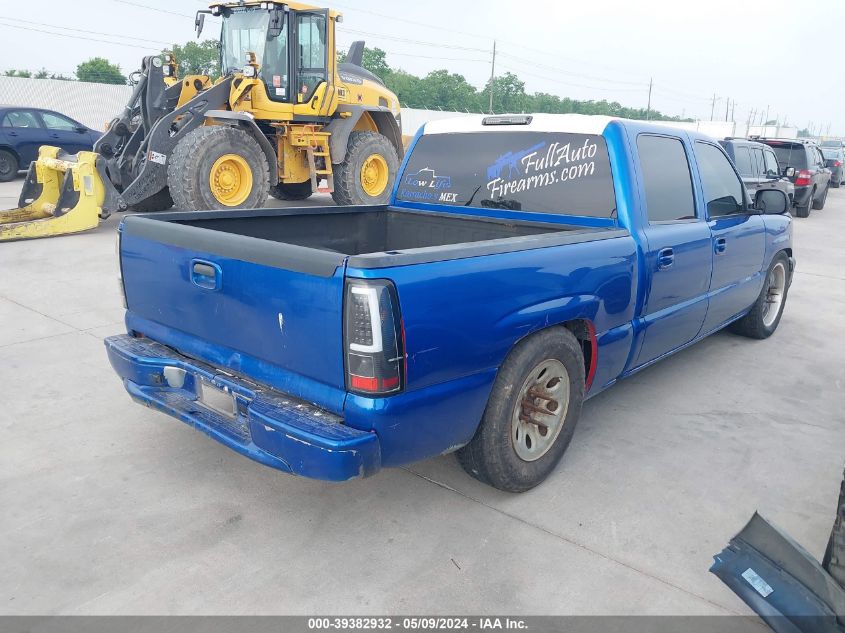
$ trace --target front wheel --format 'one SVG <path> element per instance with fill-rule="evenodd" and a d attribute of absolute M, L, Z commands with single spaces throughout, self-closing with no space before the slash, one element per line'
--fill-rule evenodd
<path fill-rule="evenodd" d="M 760 294 L 748 314 L 737 321 L 731 327 L 737 333 L 754 339 L 765 339 L 772 335 L 777 328 L 781 319 L 785 305 L 789 286 L 789 261 L 786 255 L 781 252 L 774 259 L 769 268 Z"/>
<path fill-rule="evenodd" d="M 19 165 L 16 156 L 10 152 L 5 150 L 0 150 L 0 182 L 7 182 L 13 180 L 17 175 L 19 169 Z"/>
<path fill-rule="evenodd" d="M 236 207 L 250 209 L 265 206 L 269 188 L 269 169 L 266 157 L 257 141 L 243 129 L 222 125 L 200 127 L 187 134 L 177 145 L 169 161 L 168 170 L 168 183 L 174 206 L 179 210 L 206 210 Z"/>
<path fill-rule="evenodd" d="M 356 131 L 350 134 L 346 155 L 343 162 L 334 166 L 334 189 L 332 196 L 337 205 L 372 205 L 388 203 L 398 169 L 399 161 L 395 148 L 385 136 L 375 132 Z"/>
<path fill-rule="evenodd" d="M 531 489 L 546 479 L 560 460 L 572 438 L 579 417 L 584 396 L 585 375 L 583 354 L 578 341 L 570 331 L 560 326 L 542 331 L 517 344 L 500 367 L 479 428 L 470 443 L 458 451 L 459 463 L 472 476 L 503 491 L 521 492 Z"/>

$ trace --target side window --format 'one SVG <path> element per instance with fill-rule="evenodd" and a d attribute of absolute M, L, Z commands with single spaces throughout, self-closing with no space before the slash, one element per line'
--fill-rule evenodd
<path fill-rule="evenodd" d="M 650 223 L 671 221 L 695 218 L 695 206 L 688 160 L 682 143 L 679 139 L 659 136 L 641 135 L 637 141 L 638 150 L 645 192 L 648 218 Z"/>
<path fill-rule="evenodd" d="M 326 18 L 324 14 L 316 13 L 297 14 L 297 52 L 298 76 L 297 89 L 299 94 L 298 101 L 303 102 L 309 100 L 319 84 L 325 81 L 327 76 L 326 65 Z"/>
<path fill-rule="evenodd" d="M 755 170 L 752 162 L 752 158 L 748 148 L 740 146 L 735 148 L 735 160 L 737 169 L 741 175 L 749 177 L 755 175 Z"/>
<path fill-rule="evenodd" d="M 769 150 L 765 150 L 764 153 L 765 167 L 767 175 L 777 175 L 781 174 L 777 159 L 773 152 Z"/>
<path fill-rule="evenodd" d="M 709 218 L 713 218 L 745 212 L 744 195 L 742 185 L 726 156 L 714 146 L 697 140 L 695 146 Z"/>
<path fill-rule="evenodd" d="M 75 131 L 78 125 L 70 119 L 55 113 L 45 112 L 41 112 L 41 117 L 45 125 L 48 129 L 52 129 L 68 131 Z"/>
<path fill-rule="evenodd" d="M 5 116 L 2 122 L 3 127 L 28 128 L 40 128 L 41 126 L 32 112 L 28 111 L 21 110 L 17 111 L 9 111 Z"/>

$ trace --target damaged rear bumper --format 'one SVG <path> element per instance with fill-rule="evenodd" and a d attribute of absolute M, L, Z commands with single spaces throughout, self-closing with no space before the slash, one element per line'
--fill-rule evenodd
<path fill-rule="evenodd" d="M 150 339 L 121 335 L 107 338 L 105 342 L 111 364 L 124 383 L 126 389 L 135 401 L 168 414 L 200 430 L 224 445 L 258 462 L 286 472 L 316 479 L 339 481 L 372 475 L 382 467 L 380 445 L 376 434 L 346 426 L 342 418 L 303 401 L 232 375 L 206 364 L 184 356 Z"/>

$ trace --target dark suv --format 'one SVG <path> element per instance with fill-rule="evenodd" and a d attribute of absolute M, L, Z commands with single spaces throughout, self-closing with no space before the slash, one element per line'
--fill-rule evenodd
<path fill-rule="evenodd" d="M 795 184 L 795 196 L 794 203 L 797 217 L 808 217 L 811 209 L 821 210 L 825 204 L 830 184 L 831 170 L 825 166 L 825 160 L 817 144 L 813 141 L 801 139 L 761 139 L 754 139 L 771 147 L 776 155 L 783 174 Z"/>
<path fill-rule="evenodd" d="M 826 166 L 831 169 L 832 174 L 830 184 L 834 188 L 838 188 L 845 179 L 845 150 L 840 142 L 839 147 L 827 145 L 823 142 L 820 149 L 826 161 Z"/>
<path fill-rule="evenodd" d="M 755 195 L 757 190 L 766 189 L 778 189 L 786 193 L 791 205 L 794 201 L 795 186 L 789 179 L 785 177 L 773 150 L 765 144 L 743 138 L 735 138 L 729 137 L 719 141 L 735 165 L 752 199 Z"/>

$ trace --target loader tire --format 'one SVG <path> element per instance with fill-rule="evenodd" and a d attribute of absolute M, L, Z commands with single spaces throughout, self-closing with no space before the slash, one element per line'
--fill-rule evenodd
<path fill-rule="evenodd" d="M 301 183 L 280 183 L 270 187 L 269 191 L 270 195 L 276 199 L 283 201 L 296 201 L 308 199 L 313 193 L 311 182 L 312 181 L 308 180 Z"/>
<path fill-rule="evenodd" d="M 5 150 L 0 150 L 0 182 L 6 182 L 16 179 L 19 168 L 19 164 L 15 154 Z"/>
<path fill-rule="evenodd" d="M 177 144 L 168 166 L 168 186 L 176 209 L 189 211 L 234 208 L 257 208 L 266 205 L 269 187 L 269 169 L 266 157 L 258 143 L 248 132 L 239 128 L 222 125 L 201 127 L 191 132 Z"/>
<path fill-rule="evenodd" d="M 145 213 L 161 211 L 169 209 L 174 205 L 173 200 L 167 186 L 157 193 L 135 204 L 129 206 L 127 211 L 134 213 Z"/>
<path fill-rule="evenodd" d="M 385 204 L 389 200 L 400 162 L 395 149 L 385 136 L 375 132 L 356 131 L 350 134 L 346 155 L 343 162 L 334 166 L 334 189 L 332 196 L 337 205 L 370 205 Z"/>

